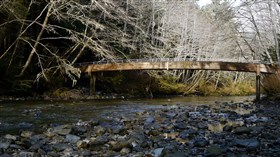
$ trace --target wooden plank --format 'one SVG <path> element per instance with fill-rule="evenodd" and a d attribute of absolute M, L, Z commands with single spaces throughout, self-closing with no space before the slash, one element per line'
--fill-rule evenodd
<path fill-rule="evenodd" d="M 176 61 L 172 62 L 147 62 L 125 63 L 116 63 L 98 64 L 94 64 L 81 67 L 82 72 L 86 72 L 91 73 L 89 72 L 110 71 L 115 71 L 136 70 L 177 70 L 182 69 L 203 70 L 209 70 L 230 71 L 251 72 L 256 72 L 257 70 L 257 66 L 261 67 L 260 68 L 260 72 L 263 73 L 276 73 L 277 69 L 279 69 L 280 68 L 271 65 L 254 63 L 241 63 L 225 62 L 195 61 Z"/>

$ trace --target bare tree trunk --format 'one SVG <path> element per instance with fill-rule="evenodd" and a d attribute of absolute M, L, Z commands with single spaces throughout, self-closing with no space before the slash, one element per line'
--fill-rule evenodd
<path fill-rule="evenodd" d="M 39 43 L 44 31 L 47 26 L 48 21 L 50 16 L 51 16 L 51 12 L 54 4 L 51 1 L 49 8 L 48 8 L 46 16 L 42 25 L 42 27 L 38 35 L 34 45 L 25 64 L 22 69 L 19 75 L 20 76 L 22 76 L 26 70 L 27 68 L 30 64 L 33 56 L 36 51 L 37 47 L 38 47 Z"/>
<path fill-rule="evenodd" d="M 279 45 L 278 38 L 276 30 L 276 25 L 274 19 L 275 19 L 272 11 L 271 4 L 273 2 L 269 1 L 268 2 L 269 9 L 270 15 L 270 19 L 271 17 L 272 26 L 271 24 L 274 39 L 275 45 L 275 50 L 277 58 L 278 63 L 280 63 Z"/>
<path fill-rule="evenodd" d="M 14 51 L 13 52 L 8 66 L 7 69 L 6 73 L 8 73 L 10 67 L 13 61 L 15 55 L 17 51 L 19 42 L 19 39 L 17 39 L 15 45 Z M 28 14 L 28 11 L 29 13 L 31 7 L 33 3 L 33 1 L 31 0 L 28 7 L 27 11 L 24 17 L 24 19 L 25 21 Z M 23 30 L 24 30 L 25 22 L 24 20 L 21 25 L 21 27 L 19 33 L 20 34 L 22 34 Z"/>
<path fill-rule="evenodd" d="M 265 53 L 268 58 L 269 62 L 272 63 L 273 63 L 272 57 L 271 56 L 268 51 L 264 46 L 261 40 L 262 40 L 262 39 L 259 29 L 255 20 L 255 18 L 253 14 L 251 13 L 253 12 L 250 12 L 250 16 L 251 16 L 252 23 L 254 26 L 256 30 L 257 36 L 259 39 L 259 44 L 265 49 Z"/>

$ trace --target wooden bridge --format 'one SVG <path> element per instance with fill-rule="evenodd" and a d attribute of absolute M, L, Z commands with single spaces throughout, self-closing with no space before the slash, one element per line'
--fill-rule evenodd
<path fill-rule="evenodd" d="M 188 60 L 180 58 L 157 58 L 155 59 L 129 59 L 125 60 L 103 61 L 92 62 L 80 63 L 76 65 L 80 67 L 82 72 L 87 73 L 91 76 L 90 83 L 91 94 L 94 94 L 95 90 L 95 83 L 96 79 L 95 72 L 114 71 L 139 70 L 208 70 L 225 71 L 229 71 L 250 72 L 256 74 L 256 100 L 260 99 L 260 73 L 271 74 L 278 73 L 280 67 L 275 65 L 266 63 L 262 63 L 258 61 L 253 61 L 249 63 L 244 61 L 240 61 L 232 59 L 232 60 L 211 59 L 203 60 Z"/>

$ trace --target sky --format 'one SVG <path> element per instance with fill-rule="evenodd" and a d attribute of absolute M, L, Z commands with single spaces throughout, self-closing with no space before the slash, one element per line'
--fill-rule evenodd
<path fill-rule="evenodd" d="M 198 3 L 199 6 L 202 7 L 206 5 L 211 3 L 213 1 L 209 0 L 199 0 Z M 233 6 L 237 6 L 241 3 L 240 0 L 234 0 L 233 2 Z"/>
<path fill-rule="evenodd" d="M 198 3 L 200 7 L 204 6 L 211 3 L 211 0 L 199 0 Z"/>

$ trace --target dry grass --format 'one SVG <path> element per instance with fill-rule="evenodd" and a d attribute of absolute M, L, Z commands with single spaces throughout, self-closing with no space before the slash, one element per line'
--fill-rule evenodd
<path fill-rule="evenodd" d="M 275 96 L 280 97 L 280 74 L 273 74 L 268 75 L 263 75 L 262 78 L 262 83 L 264 91 L 269 95 L 271 95 Z"/>
<path fill-rule="evenodd" d="M 200 94 L 206 96 L 238 96 L 247 95 L 251 95 L 255 93 L 255 86 L 252 82 L 247 81 L 249 82 L 244 81 L 246 82 L 238 83 L 230 82 L 224 83 L 224 85 L 217 88 L 214 87 L 216 86 L 212 83 L 208 84 L 204 82 L 201 82 L 197 88 L 196 90 L 199 91 Z"/>
<path fill-rule="evenodd" d="M 219 89 L 218 88 L 218 93 L 219 91 L 220 95 L 228 96 L 235 95 L 235 96 L 250 95 L 255 94 L 255 87 L 252 83 L 248 82 L 246 82 L 242 83 L 244 82 L 236 84 L 234 83 L 230 83 L 230 84 Z"/>
<path fill-rule="evenodd" d="M 158 87 L 157 87 L 158 89 L 157 90 L 163 94 L 180 94 L 184 93 L 186 86 L 187 88 L 186 84 L 178 83 L 177 83 L 170 81 L 162 79 L 160 79 L 158 83 Z"/>
<path fill-rule="evenodd" d="M 65 88 L 62 88 L 58 89 L 54 91 L 53 92 L 51 95 L 52 97 L 64 99 L 77 99 L 82 97 L 83 95 L 82 91 L 77 89 L 69 89 Z"/>

